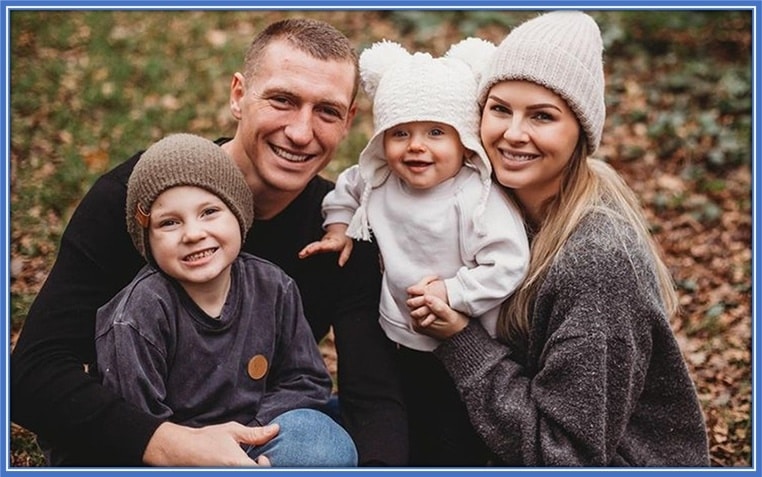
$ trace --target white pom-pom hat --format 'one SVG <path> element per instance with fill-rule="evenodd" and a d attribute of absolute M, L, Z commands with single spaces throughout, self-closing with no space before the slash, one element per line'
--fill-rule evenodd
<path fill-rule="evenodd" d="M 373 102 L 374 134 L 360 155 L 358 162 L 361 174 L 366 184 L 359 206 L 346 232 L 353 238 L 370 240 L 370 233 L 366 210 L 369 194 L 387 180 L 391 172 L 384 154 L 383 135 L 386 130 L 403 123 L 425 121 L 439 122 L 452 126 L 458 133 L 462 144 L 467 150 L 466 164 L 479 172 L 483 185 L 479 205 L 474 218 L 477 231 L 482 229 L 479 223 L 491 183 L 491 164 L 481 144 L 479 131 L 480 113 L 477 94 L 480 73 L 489 61 L 497 46 L 487 41 L 475 38 L 468 38 L 452 46 L 444 56 L 435 59 L 428 53 L 419 52 L 411 54 L 400 44 L 388 41 L 377 42 L 362 52 L 359 59 L 360 75 L 363 89 Z"/>

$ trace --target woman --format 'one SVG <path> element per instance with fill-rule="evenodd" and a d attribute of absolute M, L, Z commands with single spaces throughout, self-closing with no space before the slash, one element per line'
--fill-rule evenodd
<path fill-rule="evenodd" d="M 499 182 L 512 194 L 523 210 L 532 242 L 528 277 L 502 308 L 498 324 L 498 341 L 492 340 L 479 323 L 455 312 L 433 296 L 416 297 L 425 281 L 411 288 L 410 306 L 416 329 L 444 341 L 434 352 L 456 382 L 475 429 L 495 455 L 496 465 L 523 466 L 705 466 L 709 464 L 704 421 L 696 393 L 668 321 L 678 306 L 671 278 L 651 238 L 634 194 L 607 164 L 589 157 L 600 143 L 605 116 L 601 34 L 594 20 L 582 12 L 561 11 L 544 14 L 517 27 L 499 46 L 480 82 L 481 137 Z"/>

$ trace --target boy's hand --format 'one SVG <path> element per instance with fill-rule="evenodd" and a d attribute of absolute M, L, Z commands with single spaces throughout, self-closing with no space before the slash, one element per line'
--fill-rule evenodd
<path fill-rule="evenodd" d="M 331 224 L 326 227 L 326 233 L 320 241 L 310 243 L 299 252 L 298 256 L 303 259 L 308 257 L 317 253 L 336 252 L 340 253 L 338 262 L 339 266 L 343 267 L 350 257 L 353 246 L 353 242 L 346 234 L 347 224 L 340 224 Z"/>

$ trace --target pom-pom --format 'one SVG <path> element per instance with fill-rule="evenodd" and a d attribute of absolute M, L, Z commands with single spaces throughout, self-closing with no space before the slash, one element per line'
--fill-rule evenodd
<path fill-rule="evenodd" d="M 451 46 L 449 50 L 446 52 L 445 57 L 458 59 L 466 63 L 478 79 L 488 64 L 494 52 L 498 48 L 494 44 L 486 40 L 474 37 L 469 37 Z"/>
<path fill-rule="evenodd" d="M 374 96 L 380 81 L 385 72 L 389 70 L 393 65 L 410 58 L 410 53 L 399 43 L 384 40 L 375 43 L 370 47 L 364 50 L 360 56 L 359 61 L 360 76 L 362 86 L 367 95 L 372 99 Z"/>

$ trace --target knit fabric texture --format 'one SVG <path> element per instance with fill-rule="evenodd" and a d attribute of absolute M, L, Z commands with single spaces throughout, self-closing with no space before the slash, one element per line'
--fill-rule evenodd
<path fill-rule="evenodd" d="M 479 103 L 484 106 L 488 92 L 493 85 L 506 80 L 524 80 L 533 82 L 552 90 L 567 102 L 579 121 L 589 143 L 590 153 L 595 152 L 599 146 L 605 119 L 605 83 L 602 58 L 603 47 L 600 29 L 592 17 L 579 11 L 553 11 L 529 20 L 515 28 L 499 45 L 489 65 L 484 72 L 479 85 Z"/>
<path fill-rule="evenodd" d="M 478 75 L 487 63 L 495 48 L 492 43 L 476 38 L 468 38 L 452 46 L 443 57 L 434 58 L 431 54 L 422 52 L 410 53 L 397 43 L 386 41 L 377 42 L 362 52 L 359 61 L 362 86 L 366 93 L 373 101 L 374 134 L 360 155 L 358 162 L 366 187 L 361 199 L 359 208 L 348 228 L 348 234 L 355 238 L 369 240 L 369 232 L 365 211 L 368 196 L 373 188 L 380 186 L 388 178 L 390 171 L 384 152 L 383 137 L 386 130 L 403 123 L 429 121 L 447 124 L 456 130 L 462 144 L 468 151 L 465 160 L 478 170 L 483 183 L 482 204 L 489 193 L 491 170 L 490 162 L 481 144 L 479 132 L 480 111 L 477 100 Z"/>
<path fill-rule="evenodd" d="M 199 136 L 183 133 L 170 135 L 158 141 L 145 151 L 136 165 L 128 181 L 126 208 L 127 227 L 136 248 L 147 259 L 149 251 L 147 228 L 149 224 L 150 210 L 157 197 L 167 189 L 178 186 L 194 186 L 204 189 L 217 196 L 224 202 L 236 217 L 240 227 L 242 239 L 244 239 L 253 221 L 253 195 L 240 170 L 230 157 L 215 143 Z"/>
<path fill-rule="evenodd" d="M 601 209 L 585 217 L 552 263 L 533 305 L 526 359 L 512 360 L 511 348 L 491 338 L 475 321 L 435 350 L 461 392 L 475 429 L 499 459 L 498 466 L 560 467 L 599 466 L 675 467 L 709 465 L 706 431 L 699 400 L 668 319 L 658 289 L 652 256 L 633 228 L 615 212 Z"/>

